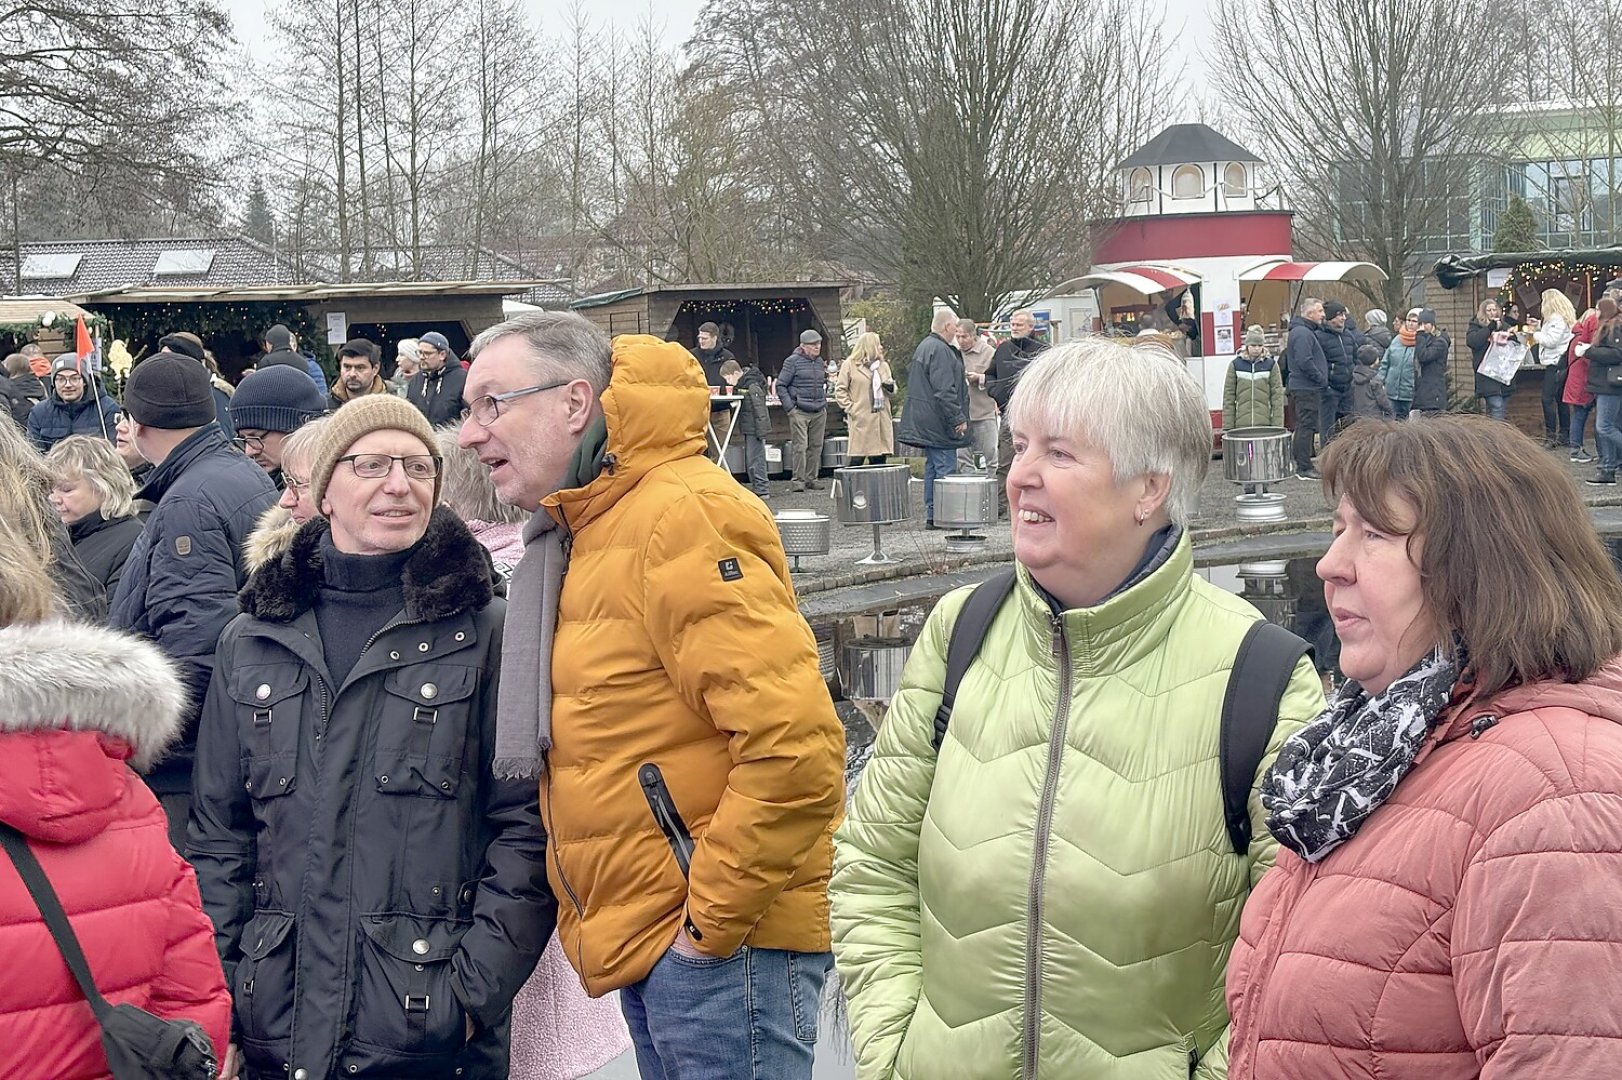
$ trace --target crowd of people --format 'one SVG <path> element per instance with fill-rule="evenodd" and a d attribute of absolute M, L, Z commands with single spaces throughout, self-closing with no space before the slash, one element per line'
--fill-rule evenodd
<path fill-rule="evenodd" d="M 1292 446 L 1297 477 L 1318 482 L 1317 455 L 1350 420 L 1360 417 L 1405 420 L 1416 414 L 1435 418 L 1448 409 L 1447 362 L 1451 343 L 1429 308 L 1410 308 L 1393 327 L 1382 309 L 1367 311 L 1365 329 L 1358 329 L 1342 303 L 1309 297 L 1300 301 L 1278 354 L 1270 353 L 1262 327 L 1251 326 L 1227 373 L 1223 401 L 1224 427 L 1286 427 L 1285 403 L 1291 408 Z M 1597 464 L 1589 486 L 1612 486 L 1622 459 L 1622 281 L 1610 282 L 1597 303 L 1579 316 L 1568 292 L 1552 288 L 1542 291 L 1533 316 L 1489 297 L 1479 305 L 1464 334 L 1474 370 L 1473 391 L 1487 417 L 1505 422 L 1516 387 L 1513 371 L 1523 368 L 1540 370 L 1544 448 L 1568 453 L 1571 464 Z M 1520 358 L 1505 380 L 1503 369 L 1483 367 L 1494 347 L 1508 348 Z M 1594 453 L 1584 443 L 1590 418 L 1594 419 Z M 1283 378 L 1284 394 L 1277 391 L 1273 372 Z"/>
<path fill-rule="evenodd" d="M 1435 317 L 1415 311 L 1380 345 L 1352 338 L 1321 303 L 1300 313 L 1290 346 L 1326 356 L 1320 415 L 1390 414 L 1340 427 L 1318 457 L 1336 525 L 1321 577 L 1346 679 L 1328 700 L 1305 645 L 1195 573 L 1191 533 L 1213 434 L 1202 387 L 1163 345 L 1097 337 L 1041 348 L 1023 311 L 1002 347 L 944 310 L 914 355 L 899 424 L 884 423 L 896 385 L 877 337 L 863 337 L 831 378 L 808 337 L 781 401 L 807 415 L 797 483 L 816 483 L 811 446 L 829 390 L 884 461 L 893 438 L 923 450 L 931 480 L 970 462 L 1005 472 L 1015 565 L 945 597 L 929 615 L 848 805 L 844 735 L 752 464 L 742 484 L 708 458 L 714 388 L 741 389 L 746 437 L 761 438 L 767 380 L 704 327 L 697 352 L 648 335 L 609 336 L 575 313 L 530 312 L 484 331 L 461 357 L 428 334 L 402 395 L 381 375 L 371 343 L 345 345 L 330 386 L 279 332 L 221 412 L 202 346 L 175 335 L 131 372 L 110 424 L 38 447 L 24 423 L 0 427 L 0 834 L 17 836 L 55 890 L 102 994 L 183 1027 L 209 1075 L 255 1079 L 581 1077 L 629 1048 L 647 1080 L 810 1080 L 830 977 L 837 970 L 861 1080 L 1020 1077 L 1609 1077 L 1622 1067 L 1622 916 L 1611 875 L 1622 850 L 1622 585 L 1565 470 L 1512 427 L 1478 416 L 1395 423 L 1398 401 L 1425 412 Z M 99 1030 L 33 889 L 0 858 L 0 935 L 14 972 L 0 989 L 0 1074 L 53 1080 L 111 1076 Z M 1272 423 L 1308 390 L 1250 335 L 1230 377 L 1233 424 Z"/>

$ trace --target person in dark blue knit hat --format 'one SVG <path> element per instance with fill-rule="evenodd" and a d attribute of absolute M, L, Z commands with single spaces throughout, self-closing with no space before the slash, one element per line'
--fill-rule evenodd
<path fill-rule="evenodd" d="M 295 368 L 283 365 L 264 368 L 245 377 L 232 397 L 229 409 L 237 445 L 266 471 L 279 491 L 284 488 L 281 451 L 284 437 L 325 411 L 325 402 L 309 378 Z"/>

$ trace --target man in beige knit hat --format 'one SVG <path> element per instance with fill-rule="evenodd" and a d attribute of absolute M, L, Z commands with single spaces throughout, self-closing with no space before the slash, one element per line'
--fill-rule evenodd
<path fill-rule="evenodd" d="M 545 845 L 532 784 L 494 778 L 495 706 L 505 604 L 493 595 L 490 562 L 461 519 L 437 505 L 441 466 L 434 435 L 418 408 L 392 395 L 366 395 L 343 406 L 326 422 L 311 468 L 312 496 L 326 516 L 308 520 L 283 554 L 257 569 L 240 596 L 243 614 L 224 631 L 200 733 L 189 850 L 232 984 L 245 1075 L 287 1077 L 506 1076 L 510 1006 L 552 933 L 556 906 L 545 882 Z"/>

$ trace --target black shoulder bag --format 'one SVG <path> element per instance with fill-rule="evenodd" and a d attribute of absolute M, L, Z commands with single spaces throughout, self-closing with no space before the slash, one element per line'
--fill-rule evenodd
<path fill-rule="evenodd" d="M 69 970 L 89 1004 L 99 1025 L 110 1071 L 115 1080 L 216 1080 L 218 1065 L 208 1037 L 199 1025 L 189 1020 L 168 1021 L 130 1004 L 111 1005 L 97 989 L 78 939 L 53 888 L 23 834 L 8 825 L 0 824 L 0 840 L 41 914 Z"/>

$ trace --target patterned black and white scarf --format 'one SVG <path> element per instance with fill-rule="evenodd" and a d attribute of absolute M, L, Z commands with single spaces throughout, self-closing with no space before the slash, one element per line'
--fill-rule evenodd
<path fill-rule="evenodd" d="M 1269 813 L 1267 825 L 1276 838 L 1309 862 L 1318 862 L 1350 837 L 1398 786 L 1450 698 L 1461 668 L 1458 655 L 1439 646 L 1380 693 L 1371 698 L 1355 680 L 1344 683 L 1324 712 L 1286 742 L 1260 788 L 1260 799 Z"/>

